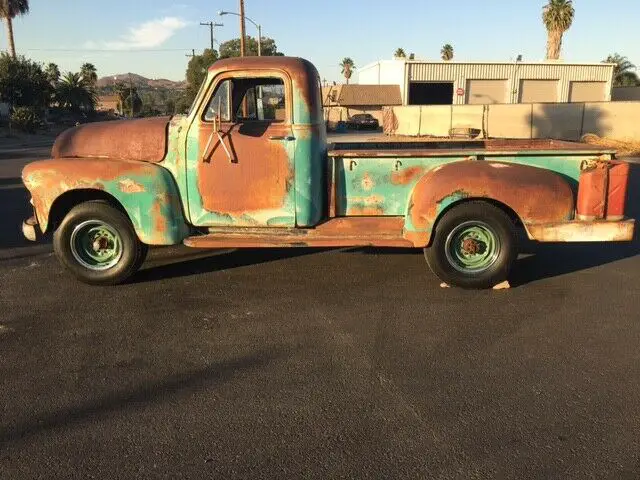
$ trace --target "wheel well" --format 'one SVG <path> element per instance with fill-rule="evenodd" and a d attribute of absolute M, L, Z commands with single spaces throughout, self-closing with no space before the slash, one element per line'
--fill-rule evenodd
<path fill-rule="evenodd" d="M 451 204 L 446 207 L 438 216 L 434 224 L 433 229 L 434 231 L 436 229 L 440 221 L 447 212 L 456 207 L 471 202 L 484 202 L 492 205 L 498 208 L 508 215 L 513 222 L 517 229 L 521 229 L 524 230 L 524 224 L 516 212 L 507 205 L 496 200 L 480 197 L 473 198 L 467 198 Z M 431 242 L 433 237 L 432 235 Z"/>
<path fill-rule="evenodd" d="M 111 195 L 103 191 L 94 189 L 76 189 L 65 192 L 54 201 L 50 210 L 48 223 L 50 231 L 54 231 L 61 223 L 70 210 L 79 204 L 90 201 L 103 201 L 116 208 L 127 215 L 126 211 L 117 199 Z"/>

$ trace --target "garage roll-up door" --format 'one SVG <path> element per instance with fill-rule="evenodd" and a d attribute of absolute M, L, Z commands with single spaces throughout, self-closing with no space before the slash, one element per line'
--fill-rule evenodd
<path fill-rule="evenodd" d="M 605 91 L 606 87 L 606 82 L 574 81 L 570 83 L 569 102 L 591 102 L 606 101 Z"/>
<path fill-rule="evenodd" d="M 519 103 L 550 103 L 558 101 L 558 80 L 530 80 L 526 79 L 520 81 Z"/>
<path fill-rule="evenodd" d="M 466 91 L 467 89 L 466 101 L 467 104 L 494 104 L 507 103 L 507 80 L 487 80 L 471 79 L 467 80 Z"/>

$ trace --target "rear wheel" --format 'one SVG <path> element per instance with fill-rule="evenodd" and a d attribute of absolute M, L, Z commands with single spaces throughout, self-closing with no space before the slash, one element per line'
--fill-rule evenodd
<path fill-rule="evenodd" d="M 511 219 L 504 211 L 486 202 L 478 201 L 463 204 L 452 209 L 438 222 L 431 245 L 425 249 L 425 256 L 432 271 L 441 279 L 451 285 L 471 289 L 490 288 L 506 280 L 517 255 L 516 236 L 514 224 Z"/>
<path fill-rule="evenodd" d="M 148 247 L 140 242 L 130 221 L 124 213 L 105 202 L 95 201 L 80 204 L 72 209 L 66 216 L 54 234 L 54 250 L 60 262 L 78 278 L 85 283 L 97 285 L 112 285 L 124 282 L 139 269 L 146 257 Z"/>

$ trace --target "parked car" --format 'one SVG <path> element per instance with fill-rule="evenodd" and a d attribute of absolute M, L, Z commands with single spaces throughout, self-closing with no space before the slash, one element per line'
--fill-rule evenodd
<path fill-rule="evenodd" d="M 430 268 L 448 285 L 470 288 L 490 288 L 506 280 L 518 254 L 518 240 L 522 235 L 539 242 L 593 242 L 632 241 L 635 221 L 624 217 L 629 164 L 615 159 L 615 152 L 598 146 L 552 140 L 505 140 L 409 142 L 352 142 L 327 145 L 317 70 L 306 60 L 282 57 L 247 57 L 214 62 L 188 115 L 83 124 L 61 134 L 53 145 L 52 158 L 27 164 L 22 178 L 31 195 L 35 214 L 23 223 L 23 232 L 30 241 L 52 230 L 54 252 L 70 272 L 89 284 L 116 284 L 124 281 L 140 269 L 149 245 L 185 245 L 198 248 L 372 247 L 423 248 Z M 267 119 L 265 109 L 256 108 L 256 90 L 269 88 L 284 92 L 284 119 Z M 254 111 L 253 119 L 242 113 Z"/>
<path fill-rule="evenodd" d="M 377 119 L 370 114 L 356 114 L 349 118 L 347 122 L 348 128 L 359 130 L 364 129 L 379 129 L 379 123 Z"/>

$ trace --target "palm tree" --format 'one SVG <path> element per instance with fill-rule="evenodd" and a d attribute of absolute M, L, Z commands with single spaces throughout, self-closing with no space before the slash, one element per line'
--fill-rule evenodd
<path fill-rule="evenodd" d="M 440 54 L 441 52 L 441 57 L 443 61 L 450 61 L 453 59 L 454 55 L 454 50 L 451 44 L 445 44 L 442 48 Z"/>
<path fill-rule="evenodd" d="M 15 59 L 16 57 L 15 45 L 13 29 L 13 19 L 17 16 L 27 14 L 29 11 L 29 4 L 28 0 L 0 0 L 0 18 L 4 19 L 7 25 L 7 31 L 9 50 L 10 55 Z"/>
<path fill-rule="evenodd" d="M 342 69 L 341 73 L 342 73 L 346 80 L 347 85 L 348 84 L 351 77 L 352 77 L 353 71 L 356 68 L 354 62 L 351 58 L 347 57 L 345 57 L 340 64 L 340 66 Z"/>
<path fill-rule="evenodd" d="M 97 97 L 93 89 L 85 81 L 81 73 L 75 73 L 69 72 L 62 78 L 57 87 L 56 97 L 60 106 L 76 110 L 94 110 L 97 103 Z"/>
<path fill-rule="evenodd" d="M 84 63 L 81 67 L 80 73 L 85 82 L 89 85 L 94 86 L 98 80 L 97 71 L 96 67 L 91 63 Z"/>
<path fill-rule="evenodd" d="M 562 45 L 563 34 L 571 27 L 575 15 L 575 11 L 571 0 L 549 0 L 549 2 L 543 9 L 542 20 L 548 32 L 547 51 L 546 59 L 555 60 L 559 59 Z"/>
<path fill-rule="evenodd" d="M 61 75 L 58 65 L 52 62 L 46 66 L 45 70 L 45 74 L 48 80 L 53 87 L 59 82 Z"/>
<path fill-rule="evenodd" d="M 627 59 L 628 58 L 617 53 L 608 56 L 604 61 L 604 63 L 611 63 L 615 64 L 614 71 L 614 86 L 635 86 L 640 82 L 635 71 L 637 67 Z"/>
<path fill-rule="evenodd" d="M 397 58 L 406 58 L 406 54 L 403 48 L 398 48 L 395 52 L 394 56 Z"/>

